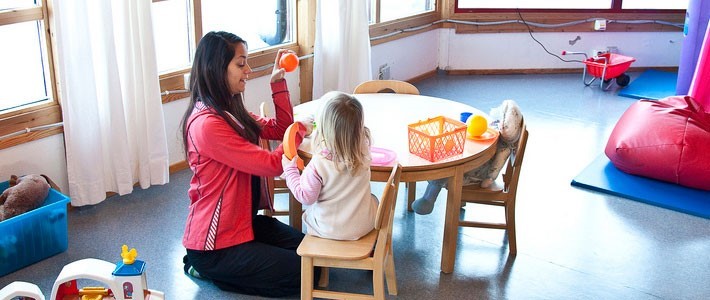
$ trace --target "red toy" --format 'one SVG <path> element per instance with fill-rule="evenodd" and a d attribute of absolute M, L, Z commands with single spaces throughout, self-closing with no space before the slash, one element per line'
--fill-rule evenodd
<path fill-rule="evenodd" d="M 707 172 L 710 168 L 710 156 L 707 151 L 710 147 L 710 113 L 704 112 L 703 107 L 689 96 L 672 96 L 657 101 L 647 100 L 640 100 L 630 106 L 620 118 L 612 132 L 606 146 L 605 153 L 616 168 L 627 173 L 652 178 L 685 186 L 710 191 L 710 177 Z"/>
<path fill-rule="evenodd" d="M 287 72 L 291 72 L 295 70 L 298 66 L 299 64 L 299 59 L 294 53 L 290 52 L 289 52 L 282 55 L 279 61 L 279 67 L 284 69 Z"/>
<path fill-rule="evenodd" d="M 600 88 L 607 90 L 611 87 L 611 80 L 616 78 L 616 83 L 621 87 L 628 85 L 630 81 L 630 77 L 624 73 L 635 60 L 635 58 L 613 53 L 605 53 L 589 58 L 588 58 L 586 53 L 580 52 L 573 52 L 563 51 L 562 55 L 585 55 L 583 77 L 582 79 L 585 85 L 590 86 L 598 77 L 600 80 Z M 590 81 L 586 81 L 586 75 L 587 71 L 593 77 Z"/>

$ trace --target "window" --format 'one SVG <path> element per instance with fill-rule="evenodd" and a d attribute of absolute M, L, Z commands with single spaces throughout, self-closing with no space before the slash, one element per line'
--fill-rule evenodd
<path fill-rule="evenodd" d="M 672 1 L 664 0 L 623 0 L 622 5 L 622 9 L 645 9 L 668 10 L 682 10 L 687 9 L 689 0 L 676 0 Z"/>
<path fill-rule="evenodd" d="M 256 69 L 271 63 L 278 48 L 288 48 L 295 51 L 296 25 L 296 0 L 262 0 L 258 1 L 242 0 L 154 0 L 151 7 L 158 65 L 161 82 L 161 91 L 184 91 L 184 74 L 189 72 L 197 43 L 203 34 L 210 31 L 229 31 L 243 38 L 247 41 L 251 55 L 250 64 Z M 186 97 L 186 93 L 175 93 L 169 97 L 164 93 L 163 101 L 170 101 Z M 264 74 L 254 74 L 259 76 Z"/>
<path fill-rule="evenodd" d="M 573 9 L 590 9 L 616 11 L 619 6 L 622 9 L 633 9 L 637 10 L 641 9 L 650 10 L 679 10 L 686 9 L 688 4 L 688 0 L 678 0 L 674 1 L 660 0 L 577 0 L 573 1 L 565 0 L 498 0 L 494 1 L 490 0 L 457 0 L 457 9 L 465 10 L 480 9 L 564 9 L 568 10 Z"/>
<path fill-rule="evenodd" d="M 153 2 L 151 9 L 155 44 L 157 56 L 158 71 L 162 73 L 172 71 L 185 69 L 190 67 L 194 46 L 192 23 L 191 10 L 189 2 L 184 0 L 170 0 L 166 1 Z"/>
<path fill-rule="evenodd" d="M 458 0 L 458 8 L 485 8 L 489 9 L 496 8 L 505 8 L 512 9 L 516 8 L 527 9 L 599 9 L 610 8 L 612 0 L 576 0 L 572 1 L 566 0 L 498 0 L 494 1 L 488 0 Z"/>
<path fill-rule="evenodd" d="M 294 13 L 295 0 L 271 0 L 249 1 L 217 0 L 202 0 L 202 25 L 203 33 L 211 31 L 228 31 L 236 34 L 247 41 L 250 52 L 293 42 L 295 23 Z"/>
<path fill-rule="evenodd" d="M 385 22 L 391 21 L 428 12 L 433 12 L 436 8 L 436 0 L 371 0 L 370 5 L 371 9 L 369 18 L 370 24 Z"/>
<path fill-rule="evenodd" d="M 0 64 L 6 70 L 14 70 L 11 72 L 0 72 L 0 100 L 0 112 L 18 108 L 28 105 L 49 100 L 51 84 L 48 80 L 48 59 L 44 34 L 44 26 L 41 11 L 33 10 L 38 15 L 32 16 L 28 21 L 21 20 L 0 26 L 0 40 L 7 42 L 6 44 L 11 46 L 0 47 Z M 17 9 L 21 11 L 29 10 L 35 5 L 30 1 L 12 1 L 0 5 L 1 10 L 10 16 L 9 9 Z M 23 4 L 25 9 L 20 8 Z"/>
<path fill-rule="evenodd" d="M 55 94 L 51 44 L 49 37 L 47 9 L 44 0 L 8 0 L 0 2 L 0 39 L 5 44 L 0 49 L 0 63 L 3 67 L 0 73 L 0 136 L 7 137 L 0 141 L 0 149 L 12 146 L 26 141 L 45 137 L 47 132 L 36 134 L 15 135 L 18 131 L 39 126 L 53 124 L 61 121 L 61 114 Z M 52 135 L 61 129 L 51 128 Z"/>

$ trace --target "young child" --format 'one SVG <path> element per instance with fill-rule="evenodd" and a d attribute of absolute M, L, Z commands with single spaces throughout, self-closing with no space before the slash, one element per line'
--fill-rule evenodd
<path fill-rule="evenodd" d="M 370 139 L 369 131 L 364 125 L 363 107 L 359 101 L 351 95 L 340 92 L 330 92 L 323 96 L 324 102 L 317 120 L 316 131 L 312 137 L 314 146 L 312 158 L 300 175 L 294 159 L 288 160 L 284 154 L 282 161 L 285 179 L 290 190 L 298 201 L 308 206 L 303 215 L 303 220 L 308 234 L 325 238 L 340 240 L 355 240 L 365 235 L 373 229 L 378 203 L 377 198 L 370 192 L 370 165 L 371 159 L 369 151 Z"/>

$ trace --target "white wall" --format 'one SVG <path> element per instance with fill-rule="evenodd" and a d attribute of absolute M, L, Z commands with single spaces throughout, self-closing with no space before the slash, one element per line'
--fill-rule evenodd
<path fill-rule="evenodd" d="M 371 50 L 371 57 L 373 74 L 372 78 L 376 80 L 381 65 L 386 64 L 390 66 L 391 79 L 403 80 L 407 80 L 431 71 L 437 68 L 438 64 L 440 43 L 439 38 L 440 30 L 432 30 L 416 35 L 411 36 L 394 41 L 373 46 Z"/>
<path fill-rule="evenodd" d="M 507 69 L 583 68 L 582 63 L 566 63 L 549 54 L 526 33 L 516 33 L 496 34 L 492 33 L 478 34 L 455 34 L 454 29 L 442 29 L 442 42 L 447 46 L 441 48 L 448 50 L 440 53 L 440 68 L 446 70 Z M 608 45 L 617 47 L 620 54 L 636 58 L 636 62 L 632 63 L 632 67 L 677 67 L 679 62 L 682 32 L 611 32 L 607 33 L 591 32 L 568 32 L 556 33 L 533 33 L 534 37 L 544 45 L 551 53 L 559 55 L 564 50 L 591 53 L 593 49 L 606 49 Z M 564 56 L 565 59 L 579 59 L 583 56 Z M 579 35 L 579 40 L 570 45 L 570 41 L 574 41 Z"/>
<path fill-rule="evenodd" d="M 381 64 L 390 64 L 392 79 L 407 80 L 438 68 L 450 70 L 500 69 L 567 68 L 581 68 L 580 64 L 562 62 L 549 55 L 525 33 L 485 34 L 455 34 L 453 29 L 438 29 L 372 47 L 373 79 Z M 580 51 L 616 46 L 622 54 L 635 57 L 637 61 L 631 66 L 650 67 L 678 66 L 682 32 L 639 32 L 627 33 L 586 32 L 582 33 L 533 33 L 552 53 L 559 53 L 563 50 Z M 10 174 L 24 174 L 39 173 L 48 175 L 67 193 L 66 165 L 63 138 L 62 134 L 0 150 L 0 181 L 8 180 Z M 184 158 L 179 130 L 179 123 L 188 103 L 186 98 L 163 105 L 169 151 L 170 164 L 181 162 Z M 257 114 L 260 102 L 266 102 L 272 115 L 273 110 L 269 85 L 269 76 L 264 76 L 249 81 L 245 95 L 247 108 Z M 287 74 L 292 103 L 296 106 L 300 101 L 298 71 Z M 580 40 L 573 45 L 568 44 L 578 36 Z"/>
<path fill-rule="evenodd" d="M 65 194 L 68 188 L 65 151 L 64 146 L 64 134 L 58 134 L 46 138 L 26 143 L 13 147 L 0 150 L 0 181 L 8 181 L 11 175 L 44 174 L 54 181 Z"/>
<path fill-rule="evenodd" d="M 372 60 L 373 78 L 376 78 L 380 66 L 386 63 L 390 65 L 391 79 L 407 80 L 438 68 L 446 70 L 484 70 L 582 68 L 582 63 L 566 63 L 546 53 L 543 48 L 532 39 L 528 33 L 502 33 L 456 34 L 454 29 L 439 29 L 378 45 L 372 47 Z M 617 47 L 620 54 L 637 58 L 631 67 L 678 67 L 682 37 L 682 32 L 631 32 L 627 33 L 615 32 L 565 32 L 563 33 L 533 33 L 536 39 L 542 43 L 551 53 L 559 54 L 564 50 L 590 53 L 594 49 L 606 49 L 608 45 Z M 581 56 L 561 56 L 565 59 L 581 59 Z M 571 46 L 569 41 L 574 41 L 579 35 L 579 39 Z"/>

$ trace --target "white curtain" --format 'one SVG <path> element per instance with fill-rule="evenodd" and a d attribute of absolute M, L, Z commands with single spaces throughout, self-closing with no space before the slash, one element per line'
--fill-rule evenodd
<path fill-rule="evenodd" d="M 328 0 L 326 1 L 317 1 L 313 78 L 313 99 L 318 98 L 327 92 L 335 90 L 350 93 L 352 93 L 357 84 L 372 79 L 368 16 L 368 9 L 369 1 L 359 0 Z"/>
<path fill-rule="evenodd" d="M 143 189 L 153 184 L 166 184 L 169 179 L 169 160 L 158 78 L 150 8 L 151 1 L 139 0 L 72 0 L 54 2 L 58 77 L 63 117 L 69 189 L 72 205 L 77 206 L 96 204 L 104 200 L 107 192 L 116 192 L 122 195 L 130 193 L 137 181 Z"/>

